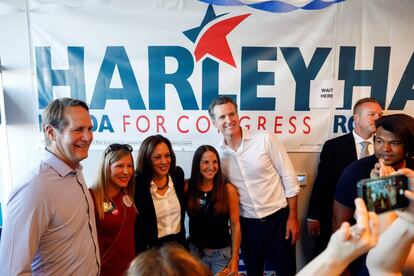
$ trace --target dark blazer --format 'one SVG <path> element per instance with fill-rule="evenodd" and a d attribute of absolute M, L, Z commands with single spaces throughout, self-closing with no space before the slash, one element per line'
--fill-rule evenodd
<path fill-rule="evenodd" d="M 320 236 L 316 239 L 315 246 L 313 250 L 313 255 L 316 256 L 325 249 L 329 240 L 332 230 L 332 226 L 333 204 L 335 193 L 337 183 L 344 169 L 350 164 L 357 159 L 357 155 L 354 138 L 352 132 L 326 141 L 322 149 L 317 174 L 314 184 L 309 203 L 308 208 L 307 218 L 320 221 L 321 225 Z"/>
<path fill-rule="evenodd" d="M 140 253 L 156 245 L 158 237 L 157 220 L 154 206 L 150 191 L 150 185 L 152 178 L 148 176 L 144 176 L 137 173 L 135 177 L 135 185 L 136 185 L 134 201 L 138 210 L 138 213 L 135 226 L 135 246 L 136 254 Z M 185 211 L 184 180 L 184 173 L 182 169 L 177 166 L 174 172 L 171 176 L 174 186 L 181 208 L 181 231 L 179 234 L 179 240 L 185 242 L 185 229 L 184 225 Z"/>

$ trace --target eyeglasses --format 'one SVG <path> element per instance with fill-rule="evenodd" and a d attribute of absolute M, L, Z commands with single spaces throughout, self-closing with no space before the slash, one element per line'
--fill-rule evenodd
<path fill-rule="evenodd" d="M 123 144 L 113 143 L 115 144 L 110 144 L 105 151 L 105 155 L 106 155 L 111 151 L 116 151 L 121 150 L 121 149 L 125 151 L 132 152 L 133 150 L 132 146 L 131 146 L 128 144 Z"/>

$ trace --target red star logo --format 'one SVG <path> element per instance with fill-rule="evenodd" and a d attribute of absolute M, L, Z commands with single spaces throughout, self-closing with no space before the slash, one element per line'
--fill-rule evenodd
<path fill-rule="evenodd" d="M 227 41 L 226 36 L 246 18 L 251 14 L 245 14 L 243 15 L 235 16 L 218 22 L 209 27 L 201 36 L 194 51 L 196 61 L 198 61 L 207 55 L 214 57 L 234 67 L 236 67 L 231 50 Z M 219 18 L 227 14 L 216 15 L 212 5 L 210 4 L 207 9 L 206 13 L 200 25 L 200 26 L 193 28 L 183 32 L 192 42 L 196 43 L 197 38 L 206 25 L 213 21 L 215 21 Z"/>
<path fill-rule="evenodd" d="M 236 67 L 234 59 L 226 37 L 233 29 L 237 26 L 246 18 L 251 14 L 245 14 L 226 19 L 216 23 L 208 29 L 205 32 L 201 37 L 195 49 L 194 54 L 197 62 L 198 61 L 208 54 L 234 67 Z"/>

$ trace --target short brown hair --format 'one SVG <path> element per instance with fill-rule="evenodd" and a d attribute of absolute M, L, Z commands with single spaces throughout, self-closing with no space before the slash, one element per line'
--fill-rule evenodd
<path fill-rule="evenodd" d="M 48 105 L 43 112 L 42 117 L 42 125 L 44 130 L 46 126 L 49 125 L 56 129 L 60 132 L 62 132 L 64 128 L 68 125 L 68 123 L 64 115 L 65 113 L 66 107 L 73 107 L 80 106 L 84 108 L 85 110 L 89 112 L 89 109 L 86 103 L 82 101 L 77 99 L 67 98 L 59 98 L 54 100 L 50 103 Z M 45 131 L 44 131 L 45 139 L 47 145 L 50 145 L 50 141 Z"/>
<path fill-rule="evenodd" d="M 357 114 L 359 111 L 360 106 L 365 103 L 375 103 L 381 106 L 379 102 L 375 99 L 373 98 L 368 97 L 360 99 L 355 103 L 355 104 L 353 108 L 353 114 Z"/>
<path fill-rule="evenodd" d="M 235 109 L 236 113 L 238 112 L 238 108 L 237 104 L 231 97 L 227 96 L 219 96 L 219 97 L 213 100 L 210 104 L 208 110 L 209 115 L 211 119 L 212 120 L 214 121 L 215 120 L 214 107 L 217 105 L 222 105 L 228 103 L 232 103 Z"/>
<path fill-rule="evenodd" d="M 191 276 L 195 275 L 200 276 L 212 276 L 212 273 L 205 264 L 204 264 L 196 257 L 192 255 L 182 247 L 178 245 L 167 245 L 160 248 L 153 248 L 138 255 L 131 263 L 128 269 L 125 273 L 126 276 Z"/>

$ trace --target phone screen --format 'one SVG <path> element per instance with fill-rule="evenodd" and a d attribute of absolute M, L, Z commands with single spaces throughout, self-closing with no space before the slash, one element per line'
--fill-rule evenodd
<path fill-rule="evenodd" d="M 377 213 L 381 213 L 396 209 L 402 208 L 408 205 L 409 201 L 404 195 L 404 190 L 408 189 L 408 178 L 404 175 L 395 175 L 376 179 L 365 179 L 358 182 L 357 185 L 358 196 L 364 199 L 368 210 Z"/>

